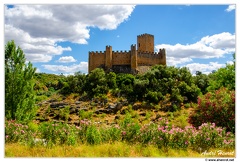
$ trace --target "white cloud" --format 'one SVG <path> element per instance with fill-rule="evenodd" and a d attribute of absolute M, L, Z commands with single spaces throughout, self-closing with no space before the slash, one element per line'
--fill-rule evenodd
<path fill-rule="evenodd" d="M 41 65 L 46 69 L 54 72 L 61 73 L 72 73 L 80 71 L 83 73 L 87 73 L 88 71 L 88 62 L 81 62 L 78 64 L 74 64 L 69 66 L 59 65 Z"/>
<path fill-rule="evenodd" d="M 52 60 L 52 56 L 43 54 L 25 54 L 27 60 L 31 61 L 32 62 L 48 62 Z"/>
<path fill-rule="evenodd" d="M 60 57 L 58 61 L 56 62 L 66 63 L 74 62 L 78 61 L 76 60 L 71 56 L 63 56 L 65 57 Z"/>
<path fill-rule="evenodd" d="M 189 68 L 190 72 L 193 74 L 197 73 L 196 72 L 196 71 L 200 71 L 205 74 L 209 74 L 210 73 L 214 70 L 216 70 L 225 66 L 225 64 L 220 64 L 216 62 L 211 62 L 208 64 L 193 63 L 185 65 L 185 67 Z"/>
<path fill-rule="evenodd" d="M 41 71 L 38 67 L 36 70 L 36 73 L 40 73 Z"/>
<path fill-rule="evenodd" d="M 11 25 L 5 24 L 5 40 L 6 42 L 12 40 L 16 43 L 16 45 L 20 46 L 26 55 L 27 60 L 33 62 L 47 62 L 51 61 L 52 57 L 52 55 L 59 55 L 63 53 L 65 51 L 71 51 L 71 48 L 69 47 L 64 48 L 55 44 L 56 40 L 49 38 L 44 37 L 40 38 L 34 38 L 29 35 L 29 34 L 22 30 L 14 27 Z"/>
<path fill-rule="evenodd" d="M 224 33 L 217 34 L 210 36 L 206 36 L 204 37 L 196 43 L 184 45 L 180 44 L 171 45 L 169 44 L 160 44 L 155 46 L 159 51 L 159 48 L 165 48 L 166 50 L 167 58 L 167 62 L 170 65 L 182 64 L 188 62 L 192 61 L 193 58 L 200 58 L 204 59 L 213 58 L 218 58 L 222 57 L 226 54 L 231 54 L 235 52 L 235 34 L 233 34 L 226 32 L 222 32 Z"/>
<path fill-rule="evenodd" d="M 232 12 L 230 11 L 235 10 L 236 5 L 229 5 L 227 9 L 224 11 L 228 12 Z"/>
<path fill-rule="evenodd" d="M 190 58 L 179 58 L 177 59 L 173 57 L 168 57 L 167 55 L 166 62 L 167 60 L 167 65 L 172 66 L 176 66 L 180 64 L 183 64 L 188 62 L 192 62 L 193 60 Z"/>
<path fill-rule="evenodd" d="M 227 61 L 226 65 L 227 64 L 233 65 L 235 63 L 232 61 Z"/>
<path fill-rule="evenodd" d="M 116 29 L 118 25 L 127 20 L 136 6 L 130 5 L 74 5 L 16 5 L 12 8 L 8 8 L 5 4 L 5 41 L 14 40 L 16 44 L 20 46 L 28 56 L 29 61 L 33 61 L 37 62 L 39 56 L 40 63 L 43 61 L 41 57 L 48 55 L 48 56 L 45 62 L 50 61 L 50 55 L 59 55 L 66 51 L 71 51 L 71 47 L 63 47 L 57 44 L 59 42 L 63 42 L 67 41 L 80 44 L 87 44 L 87 41 L 90 37 L 89 33 L 90 31 L 90 27 L 96 27 L 102 30 L 105 29 L 109 30 Z"/>
<path fill-rule="evenodd" d="M 229 52 L 233 52 L 235 49 L 235 34 L 233 35 L 227 32 L 223 32 L 223 33 L 212 35 L 214 36 L 207 36 L 202 38 L 200 42 L 201 43 L 208 46 L 213 47 L 215 49 L 221 49 L 226 51 L 223 51 L 227 53 Z"/>

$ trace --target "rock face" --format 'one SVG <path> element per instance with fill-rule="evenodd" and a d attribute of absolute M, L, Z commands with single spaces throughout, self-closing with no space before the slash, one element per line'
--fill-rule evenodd
<path fill-rule="evenodd" d="M 117 111 L 121 110 L 123 106 L 123 104 L 119 102 L 114 104 L 109 104 L 108 107 L 108 109 L 110 113 L 115 113 L 113 114 L 117 113 Z"/>
<path fill-rule="evenodd" d="M 106 113 L 107 114 L 112 114 L 110 113 L 116 114 L 117 112 L 117 111 L 121 110 L 123 106 L 124 106 L 122 102 L 119 102 L 115 103 L 109 103 L 107 107 L 108 108 L 100 109 L 95 111 L 96 114 Z"/>
<path fill-rule="evenodd" d="M 62 102 L 54 102 L 50 104 L 50 107 L 53 108 L 63 108 L 68 105 L 68 103 Z"/>
<path fill-rule="evenodd" d="M 97 99 L 93 99 L 90 101 L 81 101 L 75 100 L 77 101 L 71 100 L 70 102 L 66 100 L 64 100 L 60 101 L 56 99 L 52 99 L 50 100 L 44 101 L 38 104 L 39 108 L 39 112 L 37 114 L 36 120 L 40 122 L 49 120 L 50 121 L 60 121 L 64 120 L 65 121 L 69 121 L 70 119 L 71 123 L 79 124 L 76 122 L 78 121 L 77 116 L 79 119 L 79 112 L 82 111 L 88 112 L 89 111 L 94 111 L 92 115 L 103 114 L 103 113 L 108 114 L 115 114 L 119 111 L 122 110 L 123 106 L 127 106 L 129 104 L 128 103 L 127 99 L 124 99 L 118 102 L 111 102 L 113 101 L 107 99 L 103 100 Z M 68 119 L 63 118 L 62 114 L 69 114 L 65 116 L 69 116 Z M 117 116 L 116 119 L 119 119 L 119 116 Z"/>

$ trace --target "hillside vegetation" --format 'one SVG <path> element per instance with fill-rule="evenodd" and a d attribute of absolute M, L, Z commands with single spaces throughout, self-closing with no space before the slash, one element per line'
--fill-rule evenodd
<path fill-rule="evenodd" d="M 102 69 L 98 68 L 86 75 L 79 72 L 69 76 L 40 73 L 36 73 L 30 62 L 26 67 L 24 53 L 20 48 L 16 48 L 13 41 L 6 44 L 5 57 L 5 84 L 7 84 L 5 91 L 6 96 L 5 105 L 5 141 L 6 145 L 13 143 L 25 144 L 31 147 L 47 147 L 71 145 L 71 146 L 88 145 L 101 145 L 119 142 L 123 142 L 130 145 L 145 146 L 153 147 L 164 152 L 165 154 L 173 149 L 178 149 L 197 152 L 214 149 L 234 150 L 235 146 L 235 59 L 233 65 L 229 65 L 207 75 L 199 71 L 193 76 L 186 67 L 179 68 L 172 66 L 157 65 L 152 67 L 151 70 L 141 75 L 124 74 L 111 72 L 107 73 Z M 18 59 L 20 55 L 22 59 Z M 14 80 L 11 76 L 15 76 Z M 21 87 L 21 91 L 17 90 Z"/>

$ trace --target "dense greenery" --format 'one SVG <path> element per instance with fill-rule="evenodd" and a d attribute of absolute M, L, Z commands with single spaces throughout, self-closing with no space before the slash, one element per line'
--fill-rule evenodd
<path fill-rule="evenodd" d="M 155 147 L 163 149 L 196 149 L 201 148 L 206 150 L 212 148 L 234 149 L 235 143 L 235 59 L 233 64 L 228 64 L 224 67 L 207 75 L 197 71 L 196 75 L 192 75 L 187 67 L 183 67 L 179 68 L 171 66 L 156 65 L 151 68 L 152 69 L 144 74 L 133 75 L 131 74 L 117 74 L 113 72 L 106 73 L 102 68 L 96 68 L 87 75 L 79 72 L 69 76 L 40 73 L 35 73 L 35 69 L 30 62 L 26 65 L 26 60 L 23 52 L 20 47 L 17 48 L 13 41 L 7 43 L 5 50 L 5 138 L 6 143 L 17 142 L 27 142 L 31 146 L 37 145 L 35 139 L 39 138 L 44 139 L 41 144 L 46 144 L 47 146 L 60 145 L 75 145 L 79 143 L 91 145 L 118 142 L 126 142 L 130 144 L 154 145 Z M 60 94 L 67 97 L 73 93 L 78 96 L 80 100 L 85 101 L 91 105 L 95 99 L 108 102 L 108 97 L 114 98 L 118 101 L 127 101 L 128 105 L 123 114 L 123 119 L 119 117 L 115 124 L 106 126 L 105 127 L 94 124 L 92 117 L 95 110 L 88 111 L 82 110 L 78 111 L 80 126 L 71 125 L 64 123 L 59 123 L 43 122 L 37 125 L 30 121 L 36 116 L 36 103 L 47 99 L 54 94 Z M 191 115 L 180 116 L 177 120 L 181 122 L 180 126 L 176 127 L 158 114 L 155 119 L 149 119 L 155 123 L 145 125 L 134 120 L 139 114 L 133 110 L 134 103 L 150 106 L 154 113 L 158 111 L 165 111 L 164 114 L 170 114 L 170 118 L 174 118 L 173 114 L 179 113 L 191 107 L 193 110 Z M 70 106 L 66 106 L 65 108 L 60 110 L 59 116 L 67 121 L 70 113 Z M 144 116 L 148 119 L 153 115 L 147 111 Z M 123 112 L 117 111 L 118 115 Z"/>
<path fill-rule="evenodd" d="M 14 42 L 15 41 L 11 41 L 6 44 L 5 49 L 5 117 L 8 119 L 16 119 L 20 121 L 26 122 L 32 119 L 35 115 L 36 108 L 35 105 L 35 93 L 33 88 L 34 86 L 33 77 L 36 69 L 34 68 L 30 62 L 28 64 L 24 63 L 26 62 L 25 56 L 21 48 L 16 46 Z"/>
<path fill-rule="evenodd" d="M 43 90 L 43 93 L 37 92 L 41 94 L 46 94 L 46 89 L 49 91 L 58 91 L 65 95 L 73 93 L 78 93 L 88 99 L 92 98 L 106 95 L 110 93 L 117 97 L 126 97 L 130 101 L 145 101 L 151 103 L 158 104 L 160 101 L 165 99 L 167 95 L 171 94 L 169 101 L 174 105 L 179 105 L 183 102 L 197 102 L 197 96 L 201 93 L 201 89 L 196 85 L 194 77 L 187 68 L 178 68 L 165 66 L 161 65 L 158 65 L 153 67 L 150 71 L 142 75 L 122 74 L 116 74 L 113 72 L 105 73 L 103 69 L 98 68 L 93 70 L 90 74 L 86 75 L 79 72 L 74 75 L 66 76 L 59 76 L 55 81 L 51 81 L 43 79 L 39 76 L 46 77 L 46 74 L 37 74 L 37 80 L 35 88 L 39 91 Z M 43 85 L 39 84 L 43 82 Z"/>
<path fill-rule="evenodd" d="M 199 70 L 194 77 L 186 67 L 178 68 L 171 66 L 155 65 L 151 70 L 146 73 L 141 75 L 123 74 L 116 74 L 113 72 L 105 73 L 103 69 L 98 68 L 91 71 L 88 75 L 78 72 L 73 75 L 66 76 L 40 73 L 36 74 L 36 82 L 35 89 L 46 94 L 47 96 L 46 90 L 52 92 L 56 91 L 65 95 L 73 93 L 77 93 L 89 100 L 95 97 L 103 96 L 110 93 L 118 97 L 125 97 L 130 101 L 145 101 L 151 103 L 157 104 L 161 101 L 165 100 L 166 96 L 170 96 L 169 102 L 178 106 L 181 103 L 197 102 L 198 96 L 202 94 L 206 94 L 207 92 L 217 90 L 222 87 L 226 87 L 230 90 L 235 90 L 235 60 L 233 65 L 227 64 L 226 67 L 220 69 L 215 72 L 208 74 L 202 74 Z"/>
<path fill-rule="evenodd" d="M 201 125 L 204 122 L 212 122 L 216 123 L 217 126 L 226 127 L 228 131 L 236 132 L 235 131 L 235 91 L 231 91 L 226 89 L 227 88 L 222 88 L 213 92 L 209 92 L 203 96 L 199 97 L 198 100 L 198 105 L 196 109 L 195 108 L 195 113 L 191 116 L 190 117 L 189 122 L 195 126 L 197 127 Z"/>
<path fill-rule="evenodd" d="M 40 145 L 44 145 L 48 147 L 52 147 L 56 145 L 70 145 L 75 146 L 81 144 L 86 144 L 95 145 L 107 143 L 124 142 L 131 144 L 140 144 L 144 146 L 151 145 L 156 146 L 157 148 L 166 150 L 171 149 L 188 149 L 188 148 L 199 151 L 199 149 L 208 150 L 211 148 L 226 149 L 234 149 L 235 145 L 235 138 L 234 134 L 230 132 L 226 132 L 226 130 L 220 127 L 216 127 L 215 123 L 204 123 L 197 129 L 191 126 L 187 126 L 184 128 L 175 127 L 170 124 L 167 119 L 161 118 L 157 122 L 141 126 L 137 123 L 133 122 L 130 115 L 127 115 L 121 124 L 111 127 L 100 127 L 87 120 L 81 120 L 80 126 L 69 125 L 64 123 L 54 123 L 48 122 L 42 123 L 35 129 L 30 125 L 24 125 L 20 124 L 15 121 L 6 121 L 6 131 L 5 139 L 7 143 L 14 142 L 21 142 L 30 146 Z M 35 140 L 40 138 L 45 140 Z"/>

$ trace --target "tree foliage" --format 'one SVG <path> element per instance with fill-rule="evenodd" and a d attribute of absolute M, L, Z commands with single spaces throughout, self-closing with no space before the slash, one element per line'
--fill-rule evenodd
<path fill-rule="evenodd" d="M 5 46 L 5 114 L 6 118 L 10 119 L 14 119 L 25 122 L 31 120 L 35 115 L 35 109 L 36 111 L 35 102 L 35 95 L 33 87 L 34 87 L 34 82 L 33 77 L 36 70 L 29 61 L 28 65 L 26 62 L 25 55 L 20 47 L 16 47 L 14 41 L 9 41 Z"/>
<path fill-rule="evenodd" d="M 107 83 L 106 75 L 103 69 L 99 68 L 97 68 L 92 71 L 91 72 L 86 78 L 86 84 L 84 85 L 84 89 L 88 94 L 91 97 L 97 96 L 101 94 L 105 94 L 107 93 L 109 89 Z"/>
<path fill-rule="evenodd" d="M 210 81 L 208 89 L 208 91 L 213 91 L 218 89 L 222 87 L 228 88 L 230 90 L 235 90 L 235 53 L 233 56 L 233 64 L 226 64 L 226 67 L 221 68 L 216 71 L 217 72 L 212 73 L 209 77 L 210 77 Z"/>
<path fill-rule="evenodd" d="M 202 123 L 213 122 L 218 126 L 225 127 L 227 128 L 227 131 L 232 131 L 234 134 L 235 130 L 235 90 L 231 91 L 225 88 L 219 88 L 221 89 L 211 92 L 209 92 L 204 95 L 199 97 L 198 100 L 198 104 L 193 114 L 190 116 L 189 121 L 192 124 L 197 127 L 201 125 Z"/>

